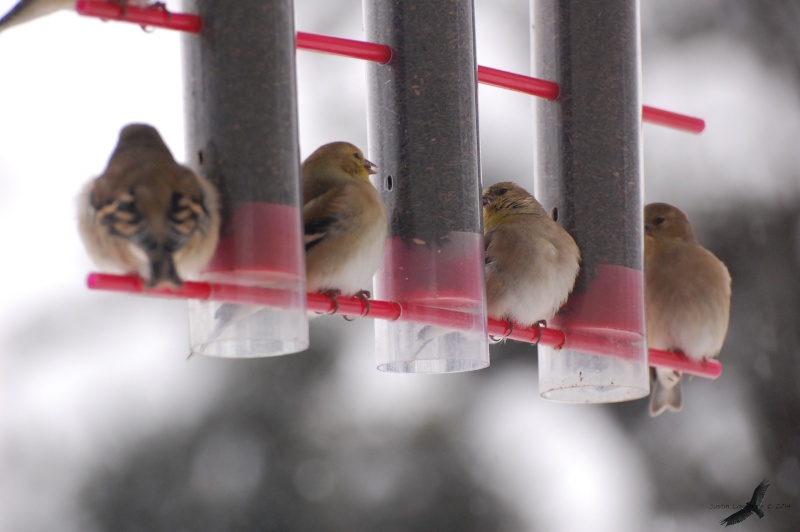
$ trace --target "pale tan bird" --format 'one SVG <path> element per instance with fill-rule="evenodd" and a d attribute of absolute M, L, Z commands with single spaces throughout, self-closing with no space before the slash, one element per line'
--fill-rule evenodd
<path fill-rule="evenodd" d="M 146 280 L 149 287 L 179 287 L 184 279 L 201 271 L 212 257 L 218 241 L 220 222 L 218 192 L 208 180 L 176 162 L 156 129 L 146 124 L 130 124 L 121 130 L 117 145 L 103 173 L 85 186 L 79 198 L 79 226 L 82 239 L 90 256 L 101 269 L 117 273 L 134 273 Z"/>
<path fill-rule="evenodd" d="M 334 142 L 321 146 L 302 163 L 304 207 L 303 211 L 307 290 L 334 294 L 355 295 L 363 293 L 382 261 L 388 226 L 386 206 L 368 176 L 376 172 L 374 164 L 367 160 L 360 149 L 348 142 Z"/>
<path fill-rule="evenodd" d="M 484 190 L 482 198 L 484 225 L 486 294 L 488 315 L 493 318 L 507 320 L 526 326 L 550 319 L 566 301 L 573 287 L 580 268 L 580 251 L 571 235 L 548 216 L 541 204 L 523 188 L 512 182 L 500 182 Z"/>
<path fill-rule="evenodd" d="M 46 16 L 60 10 L 75 10 L 76 0 L 19 0 L 0 20 L 0 32 L 15 26 L 26 23 L 38 18 Z M 144 7 L 149 4 L 148 0 L 107 0 L 121 6 L 132 5 L 139 7 Z"/>
<path fill-rule="evenodd" d="M 644 208 L 645 238 L 645 304 L 648 347 L 663 350 L 678 351 L 694 361 L 717 357 L 723 345 L 728 330 L 731 293 L 731 278 L 725 265 L 715 256 L 699 244 L 686 215 L 676 207 L 663 203 L 651 203 Z M 650 407 L 650 416 L 657 416 L 665 410 L 681 411 L 682 406 L 681 373 L 656 367 L 652 384 Z"/>

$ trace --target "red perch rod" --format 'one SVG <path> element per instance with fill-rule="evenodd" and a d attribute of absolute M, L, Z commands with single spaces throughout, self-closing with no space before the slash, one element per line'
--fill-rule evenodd
<path fill-rule="evenodd" d="M 198 15 L 188 14 L 170 13 L 162 4 L 158 3 L 142 8 L 131 5 L 122 6 L 118 2 L 106 0 L 77 0 L 76 9 L 80 15 L 91 16 L 109 20 L 119 20 L 138 24 L 145 26 L 166 28 L 191 33 L 199 33 L 202 26 L 202 20 Z"/>
<path fill-rule="evenodd" d="M 286 294 L 281 290 L 253 287 L 246 292 L 239 286 L 219 283 L 187 282 L 179 289 L 147 289 L 138 277 L 93 273 L 88 276 L 87 285 L 91 289 L 179 299 L 194 299 L 223 301 L 242 304 L 258 304 L 270 306 L 281 306 L 286 300 Z M 468 330 L 473 324 L 473 316 L 468 313 L 389 301 L 369 300 L 369 309 L 365 300 L 357 297 L 338 297 L 338 308 L 329 295 L 310 292 L 307 296 L 307 310 L 328 314 L 337 314 L 368 317 L 378 319 L 411 321 Z M 534 327 L 515 326 L 512 331 L 508 322 L 489 318 L 488 323 L 489 334 L 498 337 L 504 337 L 527 343 L 537 343 L 553 347 L 567 346 L 602 356 L 625 356 L 624 347 L 599 336 L 583 335 L 566 335 L 558 329 L 544 328 L 540 332 Z M 719 378 L 722 370 L 721 364 L 716 360 L 696 362 L 676 353 L 650 349 L 649 354 L 649 366 L 673 369 L 689 374 L 711 379 Z"/>
<path fill-rule="evenodd" d="M 82 15 L 134 23 L 144 26 L 159 27 L 192 33 L 200 33 L 203 23 L 199 16 L 191 14 L 170 13 L 160 3 L 144 8 L 127 5 L 123 14 L 123 8 L 115 2 L 106 0 L 77 0 L 75 9 Z M 297 31 L 296 43 L 297 49 L 333 54 L 385 64 L 390 62 L 393 50 L 388 46 L 381 44 Z M 559 86 L 553 82 L 483 66 L 478 66 L 478 82 L 551 100 L 555 100 L 559 93 Z M 642 110 L 642 120 L 654 124 L 699 134 L 705 129 L 705 121 L 699 118 L 660 109 L 645 105 Z"/>
<path fill-rule="evenodd" d="M 390 47 L 385 45 L 362 41 L 341 38 L 324 35 L 302 32 L 297 32 L 296 39 L 296 47 L 300 49 L 339 55 L 385 64 L 392 59 L 392 51 Z"/>

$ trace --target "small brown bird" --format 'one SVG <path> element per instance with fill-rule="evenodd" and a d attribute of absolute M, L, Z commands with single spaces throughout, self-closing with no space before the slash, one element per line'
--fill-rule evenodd
<path fill-rule="evenodd" d="M 130 124 L 121 130 L 117 145 L 104 172 L 85 186 L 79 198 L 79 226 L 82 239 L 89 254 L 100 268 L 119 273 L 134 273 L 146 280 L 149 287 L 179 287 L 184 278 L 200 272 L 210 260 L 218 243 L 220 220 L 218 194 L 213 185 L 203 177 L 176 162 L 156 129 L 146 124 Z"/>
<path fill-rule="evenodd" d="M 482 198 L 484 223 L 486 298 L 488 315 L 493 318 L 507 320 L 526 326 L 550 319 L 566 301 L 574 285 L 580 266 L 580 251 L 570 234 L 549 217 L 540 203 L 526 190 L 512 182 L 500 182 L 484 190 Z"/>
<path fill-rule="evenodd" d="M 369 180 L 369 175 L 375 173 L 375 165 L 366 159 L 360 149 L 348 142 L 334 142 L 321 146 L 303 162 L 302 169 L 304 202 L 303 211 L 306 256 L 307 290 L 354 295 L 361 293 L 381 264 L 388 229 L 387 212 L 380 195 Z"/>
<path fill-rule="evenodd" d="M 728 329 L 731 292 L 731 279 L 725 264 L 698 243 L 687 216 L 676 207 L 663 203 L 651 203 L 644 208 L 645 236 L 645 305 L 648 348 L 680 352 L 694 361 L 717 357 L 722 347 Z M 653 371 L 650 407 L 650 416 L 656 416 L 668 409 L 678 412 L 682 409 L 681 372 L 658 368 Z"/>

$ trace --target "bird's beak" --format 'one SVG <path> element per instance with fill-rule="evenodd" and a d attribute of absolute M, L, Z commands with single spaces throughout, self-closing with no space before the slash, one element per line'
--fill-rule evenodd
<path fill-rule="evenodd" d="M 376 165 L 368 160 L 364 159 L 364 166 L 369 174 L 376 174 L 378 169 Z"/>
<path fill-rule="evenodd" d="M 652 235 L 653 229 L 652 225 L 648 224 L 645 224 L 645 234 L 648 235 Z"/>
<path fill-rule="evenodd" d="M 489 195 L 488 194 L 484 194 L 482 197 L 482 204 L 484 207 L 488 205 L 490 203 L 491 199 Z"/>

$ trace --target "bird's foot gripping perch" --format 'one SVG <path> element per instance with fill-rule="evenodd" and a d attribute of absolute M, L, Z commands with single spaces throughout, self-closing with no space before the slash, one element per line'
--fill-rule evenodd
<path fill-rule="evenodd" d="M 365 317 L 369 315 L 371 309 L 370 304 L 369 298 L 371 297 L 371 293 L 366 290 L 360 290 L 353 296 L 362 300 L 364 304 L 365 309 L 360 316 Z M 350 317 L 346 315 L 341 316 L 347 321 L 354 321 L 355 318 Z"/>
<path fill-rule="evenodd" d="M 492 341 L 492 342 L 496 344 L 504 342 L 513 332 L 516 323 L 512 320 L 508 320 L 507 323 L 508 327 L 506 333 L 499 337 L 496 337 L 490 334 L 489 337 Z"/>
<path fill-rule="evenodd" d="M 547 327 L 547 323 L 546 320 L 539 320 L 533 325 L 537 331 L 537 335 L 535 341 L 531 342 L 534 345 L 538 345 L 539 341 L 541 340 L 542 334 L 542 327 Z"/>
<path fill-rule="evenodd" d="M 330 289 L 326 290 L 323 290 L 319 292 L 330 297 L 333 304 L 333 308 L 324 314 L 331 315 L 336 314 L 339 308 L 338 296 L 341 294 L 341 291 L 337 289 Z M 318 314 L 323 314 L 321 312 Z"/>

